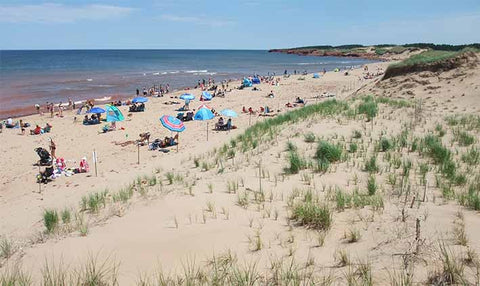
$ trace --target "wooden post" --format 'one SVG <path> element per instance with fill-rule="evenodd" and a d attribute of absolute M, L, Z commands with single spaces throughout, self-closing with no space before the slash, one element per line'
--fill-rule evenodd
<path fill-rule="evenodd" d="M 140 144 L 137 143 L 137 164 L 140 164 L 140 156 L 139 152 L 140 148 Z"/>
<path fill-rule="evenodd" d="M 415 195 L 414 195 L 411 202 L 410 208 L 413 208 L 414 203 L 416 198 Z"/>
<path fill-rule="evenodd" d="M 208 140 L 208 120 L 207 122 L 207 142 Z"/>
<path fill-rule="evenodd" d="M 97 155 L 95 150 L 94 148 L 93 154 L 93 158 L 95 166 L 95 174 L 96 178 L 98 176 L 97 169 Z"/>
<path fill-rule="evenodd" d="M 428 182 L 426 179 L 425 184 L 424 192 L 423 197 L 423 202 L 427 201 L 426 200 L 426 195 L 428 186 Z"/>
<path fill-rule="evenodd" d="M 39 189 L 39 193 L 41 193 L 41 181 L 38 182 Z M 38 171 L 40 175 L 40 161 L 38 161 Z"/>
<path fill-rule="evenodd" d="M 260 192 L 262 191 L 261 176 L 262 178 L 261 173 L 261 160 L 260 158 L 259 165 L 259 188 Z"/>
<path fill-rule="evenodd" d="M 178 154 L 179 146 L 179 132 L 177 132 L 177 147 L 176 150 Z"/>

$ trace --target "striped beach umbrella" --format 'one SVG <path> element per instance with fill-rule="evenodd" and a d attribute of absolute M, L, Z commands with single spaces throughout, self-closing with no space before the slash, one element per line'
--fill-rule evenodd
<path fill-rule="evenodd" d="M 183 122 L 176 118 L 172 116 L 169 116 L 165 115 L 161 117 L 160 116 L 160 121 L 164 127 L 171 131 L 176 132 L 181 132 L 185 130 L 185 126 L 184 126 Z"/>

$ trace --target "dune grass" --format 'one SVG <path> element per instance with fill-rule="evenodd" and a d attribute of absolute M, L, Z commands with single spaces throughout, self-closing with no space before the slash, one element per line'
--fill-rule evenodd
<path fill-rule="evenodd" d="M 44 226 L 46 227 L 47 233 L 51 233 L 54 232 L 57 227 L 59 223 L 59 217 L 57 211 L 53 209 L 46 209 L 43 216 Z"/>
<path fill-rule="evenodd" d="M 416 55 L 414 55 L 398 63 L 392 64 L 389 67 L 395 68 L 409 66 L 425 64 L 429 64 L 449 59 L 453 58 L 459 54 L 459 52 L 453 51 L 447 51 L 429 50 Z"/>

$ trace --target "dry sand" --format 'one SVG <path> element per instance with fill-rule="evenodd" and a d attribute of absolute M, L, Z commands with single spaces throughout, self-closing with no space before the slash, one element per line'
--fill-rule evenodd
<path fill-rule="evenodd" d="M 39 281 L 41 266 L 47 258 L 74 267 L 91 255 L 97 255 L 103 259 L 108 257 L 121 262 L 119 279 L 120 285 L 134 285 L 141 274 L 152 273 L 159 264 L 167 271 L 181 271 L 183 265 L 194 258 L 200 266 L 211 256 L 230 249 L 242 261 L 258 261 L 262 272 L 272 259 L 293 257 L 302 263 L 313 257 L 317 272 L 337 277 L 335 284 L 344 284 L 345 268 L 336 267 L 335 252 L 344 248 L 354 261 L 368 261 L 372 264 L 374 284 L 389 284 L 389 270 L 402 264 L 401 255 L 409 251 L 415 232 L 415 218 L 422 219 L 423 258 L 431 265 L 420 264 L 415 270 L 414 281 L 423 283 L 437 260 L 432 253 L 439 237 L 451 237 L 452 222 L 458 209 L 463 209 L 470 248 L 480 252 L 480 231 L 475 227 L 480 221 L 478 213 L 461 208 L 456 202 L 444 200 L 435 186 L 435 173 L 429 173 L 428 201 L 408 210 L 405 223 L 400 220 L 402 206 L 391 191 L 385 175 L 377 175 L 377 182 L 383 194 L 385 206 L 380 212 L 365 208 L 334 212 L 332 229 L 326 235 L 324 247 L 318 247 L 318 232 L 294 226 L 288 221 L 288 196 L 295 190 L 313 189 L 323 198 L 329 198 L 336 186 L 346 190 L 365 189 L 368 174 L 361 170 L 367 155 L 354 156 L 353 162 L 334 164 L 326 174 L 317 174 L 306 171 L 296 175 L 285 175 L 283 169 L 286 165 L 285 145 L 288 141 L 296 143 L 301 154 L 312 156 L 317 144 L 303 142 L 303 135 L 311 131 L 319 138 L 349 142 L 353 130 L 362 130 L 368 153 L 373 148 L 370 139 L 376 140 L 383 134 L 396 135 L 416 117 L 413 107 L 398 109 L 382 104 L 373 128 L 363 120 L 338 117 L 315 118 L 283 128 L 273 142 L 261 145 L 258 149 L 221 162 L 210 170 L 195 168 L 194 159 L 214 165 L 215 149 L 243 132 L 249 125 L 266 118 L 241 113 L 242 106 L 256 108 L 267 105 L 274 110 L 287 111 L 285 103 L 294 101 L 297 96 L 306 99 L 308 104 L 323 101 L 318 96 L 325 92 L 336 94 L 337 99 L 351 98 L 356 95 L 370 93 L 398 98 L 421 98 L 425 101 L 419 122 L 412 132 L 419 136 L 430 130 L 448 114 L 461 112 L 479 114 L 480 95 L 479 84 L 480 73 L 478 68 L 449 80 L 450 74 L 429 78 L 430 82 L 401 88 L 393 81 L 379 83 L 380 77 L 369 80 L 362 80 L 363 69 L 352 70 L 349 76 L 333 72 L 315 80 L 311 75 L 282 78 L 279 86 L 259 85 L 261 91 L 235 90 L 208 103 L 218 111 L 229 107 L 240 114 L 233 120 L 238 129 L 227 132 L 210 131 L 208 143 L 206 139 L 206 122 L 185 122 L 186 131 L 180 134 L 179 152 L 163 153 L 140 147 L 140 164 L 137 164 L 137 146 L 120 147 L 111 142 L 137 139 L 140 132 L 151 132 L 153 139 L 171 135 L 159 122 L 160 115 L 176 115 L 175 109 L 182 105 L 164 105 L 183 92 L 177 92 L 162 98 L 150 98 L 144 113 L 134 113 L 116 126 L 126 129 L 99 135 L 101 125 L 87 126 L 73 122 L 74 112 L 65 112 L 65 117 L 31 116 L 23 118 L 25 122 L 54 125 L 51 134 L 37 136 L 19 135 L 17 130 L 6 130 L 0 135 L 2 171 L 0 175 L 0 235 L 14 242 L 17 251 L 10 259 L 1 261 L 4 268 L 18 261 Z M 91 193 L 106 190 L 112 194 L 144 175 L 156 177 L 159 182 L 144 193 L 137 192 L 128 204 L 110 203 L 97 214 L 84 213 L 84 219 L 89 225 L 88 234 L 84 237 L 77 231 L 46 235 L 42 217 L 44 209 L 78 209 L 82 197 Z M 38 158 L 33 149 L 39 146 L 47 148 L 49 136 L 57 143 L 57 156 L 66 158 L 68 166 L 76 166 L 83 156 L 89 157 L 91 173 L 58 178 L 41 188 L 34 182 L 38 167 L 32 166 Z M 237 204 L 239 194 L 258 192 L 261 182 L 266 199 L 260 203 L 251 202 L 246 209 Z M 358 231 L 362 236 L 357 243 L 347 243 L 344 236 L 350 230 Z M 94 173 L 90 155 L 95 148 L 99 157 L 98 178 Z M 181 179 L 170 185 L 165 177 L 169 171 Z M 262 250 L 254 251 L 252 243 L 258 235 L 261 239 Z M 228 183 L 239 183 L 237 194 L 228 193 Z M 388 63 L 369 64 L 369 70 L 385 69 Z M 415 161 L 418 155 L 412 153 L 405 155 Z M 271 89 L 276 98 L 265 98 Z M 263 172 L 259 179 L 258 162 Z M 190 106 L 200 105 L 199 101 L 193 101 Z M 197 97 L 200 90 L 192 90 Z M 120 108 L 127 115 L 127 107 Z"/>

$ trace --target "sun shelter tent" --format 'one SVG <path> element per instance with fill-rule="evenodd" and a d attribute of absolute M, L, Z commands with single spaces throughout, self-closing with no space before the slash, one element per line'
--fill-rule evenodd
<path fill-rule="evenodd" d="M 318 73 L 314 73 L 313 76 L 313 78 L 319 78 L 320 77 Z"/>
<path fill-rule="evenodd" d="M 244 87 L 251 87 L 252 85 L 252 80 L 251 82 L 248 78 L 244 78 L 243 83 Z"/>
<path fill-rule="evenodd" d="M 115 106 L 108 104 L 104 107 L 106 107 L 106 118 L 107 122 L 116 122 L 123 121 L 124 119 L 124 117 L 120 110 Z"/>
<path fill-rule="evenodd" d="M 252 79 L 252 83 L 255 84 L 260 84 L 261 83 L 259 78 L 257 77 L 255 77 Z"/>

